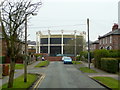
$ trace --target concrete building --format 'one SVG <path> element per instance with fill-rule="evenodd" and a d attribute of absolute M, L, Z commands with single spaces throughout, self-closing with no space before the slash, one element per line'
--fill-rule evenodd
<path fill-rule="evenodd" d="M 65 46 L 68 46 L 66 45 L 70 46 L 68 45 L 68 41 L 73 40 L 75 40 L 79 38 L 83 38 L 85 41 L 86 33 L 84 32 L 79 33 L 75 30 L 73 34 L 71 34 L 71 32 L 68 34 L 63 33 L 66 31 L 61 30 L 61 33 L 53 34 L 52 31 L 48 30 L 47 34 L 42 34 L 42 32 L 40 31 L 36 32 L 36 53 L 48 53 L 48 55 L 53 56 L 55 56 L 57 54 L 66 54 L 67 52 L 65 50 Z M 73 43 L 74 47 L 77 47 L 77 44 Z M 75 48 L 74 48 L 73 51 L 77 49 Z M 73 55 L 75 53 L 74 51 Z"/>

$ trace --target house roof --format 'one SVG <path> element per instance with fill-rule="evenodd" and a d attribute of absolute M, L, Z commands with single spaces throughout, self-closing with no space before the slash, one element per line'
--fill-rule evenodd
<path fill-rule="evenodd" d="M 99 40 L 95 40 L 97 41 L 92 42 L 92 44 L 99 44 Z"/>
<path fill-rule="evenodd" d="M 99 39 L 112 35 L 120 35 L 120 29 L 115 29 L 117 30 L 114 30 L 102 36 L 98 36 L 100 37 L 97 39 Z"/>
<path fill-rule="evenodd" d="M 36 42 L 34 41 L 28 40 L 27 43 L 29 45 L 36 45 Z"/>

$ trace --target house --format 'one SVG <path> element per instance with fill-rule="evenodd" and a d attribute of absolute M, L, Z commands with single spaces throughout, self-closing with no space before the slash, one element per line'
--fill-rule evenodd
<path fill-rule="evenodd" d="M 93 42 L 90 44 L 90 51 L 95 51 L 93 50 L 99 49 L 99 40 L 97 40 Z"/>
<path fill-rule="evenodd" d="M 3 36 L 2 35 L 2 27 L 0 25 L 0 47 L 1 45 L 0 50 L 0 57 L 6 57 L 4 61 L 2 62 L 7 63 L 11 62 L 10 61 L 9 57 L 7 57 L 7 47 L 6 42 Z M 25 43 L 23 42 L 21 42 L 21 54 L 24 54 L 25 48 Z M 19 60 L 15 61 L 18 63 L 22 63 L 24 61 Z"/>
<path fill-rule="evenodd" d="M 0 56 L 4 56 L 8 53 L 6 53 L 6 47 L 7 49 L 6 44 L 6 43 L 3 37 L 2 36 L 2 27 L 0 25 L 0 47 L 1 45 L 0 50 Z"/>
<path fill-rule="evenodd" d="M 35 54 L 36 52 L 36 42 L 34 41 L 29 40 L 27 41 L 28 47 L 28 54 L 30 55 L 31 54 Z"/>
<path fill-rule="evenodd" d="M 99 36 L 98 40 L 99 38 L 99 49 L 103 49 L 112 50 L 110 49 L 115 50 L 120 50 L 120 28 L 118 28 L 118 24 L 114 24 L 112 28 L 112 29 L 113 30 L 108 33 L 102 36 Z"/>

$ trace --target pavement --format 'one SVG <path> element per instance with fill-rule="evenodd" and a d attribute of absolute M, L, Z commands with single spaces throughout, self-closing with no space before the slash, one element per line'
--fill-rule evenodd
<path fill-rule="evenodd" d="M 90 67 L 90 68 L 98 72 L 96 73 L 83 73 L 85 74 L 89 76 L 89 77 L 100 76 L 111 77 L 117 80 L 119 80 L 120 78 L 118 78 L 119 76 L 120 75 L 116 74 L 109 73 L 105 71 L 95 68 L 93 64 L 91 62 Z M 81 67 L 88 67 L 88 63 L 84 61 L 79 61 L 83 64 L 81 65 L 75 65 L 75 67 L 79 69 Z"/>
<path fill-rule="evenodd" d="M 22 69 L 17 69 L 16 71 L 15 69 L 14 79 L 22 75 L 23 73 L 24 75 L 24 70 Z M 4 76 L 1 78 L 0 79 L 0 86 L 1 86 L 6 83 L 8 82 L 9 76 L 8 74 L 8 76 Z M 40 61 L 34 61 L 34 62 L 27 66 L 28 71 L 34 68 L 34 66 L 38 64 Z"/>

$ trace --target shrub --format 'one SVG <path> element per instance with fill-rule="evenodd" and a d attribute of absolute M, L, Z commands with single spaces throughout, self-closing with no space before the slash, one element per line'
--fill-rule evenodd
<path fill-rule="evenodd" d="M 109 50 L 109 57 L 114 58 L 119 58 L 120 56 L 120 50 Z"/>
<path fill-rule="evenodd" d="M 36 57 L 36 62 L 38 59 L 38 57 L 42 57 L 42 54 L 41 56 L 38 52 L 38 55 L 37 53 L 33 55 Z"/>
<path fill-rule="evenodd" d="M 88 62 L 88 51 L 84 51 L 80 52 L 80 58 L 79 56 L 80 60 Z M 90 63 L 92 58 L 93 60 L 94 56 L 93 52 L 90 52 Z"/>
<path fill-rule="evenodd" d="M 79 61 L 80 61 L 80 56 L 76 56 L 76 60 Z"/>
<path fill-rule="evenodd" d="M 101 58 L 106 57 L 110 56 L 109 55 L 109 51 L 104 49 L 100 49 L 102 50 L 95 50 L 94 53 L 94 57 L 95 61 L 94 66 L 98 68 L 101 68 Z"/>
<path fill-rule="evenodd" d="M 118 67 L 119 67 L 118 63 L 118 59 L 114 58 L 101 58 L 101 69 L 111 73 L 115 73 L 118 72 Z"/>
<path fill-rule="evenodd" d="M 86 51 L 81 51 L 80 54 L 80 60 L 83 61 L 88 61 L 86 60 L 87 58 L 88 52 Z"/>
<path fill-rule="evenodd" d="M 7 57 L 3 56 L 0 56 L 0 64 L 6 63 L 5 62 L 5 58 Z"/>

